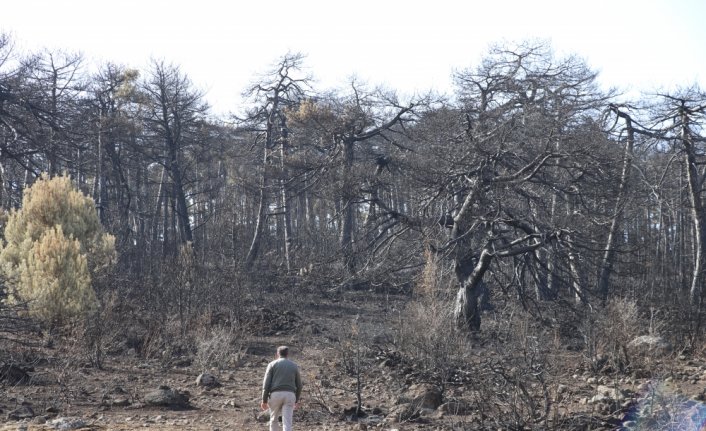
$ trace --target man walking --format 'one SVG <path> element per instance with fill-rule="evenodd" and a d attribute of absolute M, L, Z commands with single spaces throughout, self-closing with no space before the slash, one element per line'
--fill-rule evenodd
<path fill-rule="evenodd" d="M 261 406 L 262 410 L 270 409 L 270 418 L 269 427 L 270 431 L 280 431 L 280 427 L 278 421 L 278 417 L 282 416 L 283 431 L 292 431 L 293 414 L 294 408 L 298 405 L 300 397 L 302 386 L 299 368 L 296 363 L 288 359 L 289 349 L 287 346 L 281 346 L 277 348 L 276 359 L 268 364 L 263 383 L 262 401 Z"/>

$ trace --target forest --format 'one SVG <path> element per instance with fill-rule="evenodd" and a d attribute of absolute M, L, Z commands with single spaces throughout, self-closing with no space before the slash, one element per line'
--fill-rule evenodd
<path fill-rule="evenodd" d="M 333 320 L 338 366 L 358 383 L 352 391 L 356 407 L 345 423 L 364 419 L 365 400 L 375 382 L 373 333 L 390 331 L 392 340 L 377 349 L 389 361 L 409 360 L 413 378 L 439 388 L 442 400 L 465 397 L 473 412 L 434 425 L 443 429 L 615 429 L 638 402 L 581 403 L 578 395 L 570 407 L 559 355 L 574 354 L 587 378 L 634 379 L 672 375 L 676 363 L 697 367 L 705 361 L 706 198 L 703 193 L 706 176 L 706 92 L 688 82 L 676 92 L 644 94 L 634 101 L 597 83 L 597 73 L 578 56 L 557 57 L 547 43 L 492 46 L 479 63 L 454 73 L 454 93 L 399 96 L 395 90 L 352 79 L 336 89 L 316 89 L 302 54 L 285 53 L 243 90 L 247 101 L 229 116 L 215 116 L 197 85 L 180 66 L 155 58 L 144 71 L 109 62 L 95 67 L 78 53 L 45 50 L 27 53 L 17 50 L 9 34 L 0 36 L 0 204 L 5 234 L 0 255 L 3 283 L 0 287 L 0 361 L 3 387 L 21 387 L 9 377 L 11 368 L 30 374 L 27 363 L 56 365 L 69 357 L 98 370 L 128 354 L 165 364 L 203 352 L 206 341 L 226 337 L 223 354 L 238 345 L 240 357 L 253 353 L 267 326 L 291 316 L 309 336 L 331 328 L 312 326 L 317 304 L 345 304 L 353 310 Z M 666 429 L 684 418 L 661 404 L 644 429 Z M 427 417 L 422 409 L 397 413 L 397 420 L 421 429 L 443 419 Z M 355 318 L 373 306 L 393 320 L 358 328 Z M 52 245 L 64 242 L 62 268 L 40 266 Z M 326 413 L 334 410 L 321 393 L 310 395 Z M 639 336 L 660 343 L 635 350 Z M 289 334 L 288 321 L 266 335 Z M 328 388 L 310 377 L 307 390 Z M 575 412 L 591 407 L 600 420 Z M 0 398 L 0 409 L 12 410 L 9 401 Z M 479 355 L 480 345 L 493 352 Z M 64 210 L 61 221 L 50 216 Z"/>

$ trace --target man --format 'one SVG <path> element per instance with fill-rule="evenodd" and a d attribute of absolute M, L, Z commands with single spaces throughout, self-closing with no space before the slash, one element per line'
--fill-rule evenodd
<path fill-rule="evenodd" d="M 284 431 L 292 431 L 293 413 L 295 407 L 298 407 L 302 386 L 299 368 L 296 363 L 288 359 L 289 349 L 287 346 L 281 346 L 277 348 L 276 359 L 268 364 L 263 383 L 262 401 L 261 406 L 262 410 L 270 409 L 270 418 L 269 427 L 270 431 L 280 431 L 280 427 L 277 418 L 281 415 Z"/>

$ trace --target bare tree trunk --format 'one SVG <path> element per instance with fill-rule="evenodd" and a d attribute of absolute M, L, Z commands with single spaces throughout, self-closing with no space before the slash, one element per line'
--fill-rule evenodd
<path fill-rule="evenodd" d="M 167 256 L 172 248 L 170 237 L 173 234 L 176 238 L 176 233 L 174 211 L 170 211 L 173 207 L 173 198 L 169 189 L 165 189 L 165 193 L 163 203 L 163 252 L 163 256 Z M 176 241 L 175 237 L 174 241 Z"/>
<path fill-rule="evenodd" d="M 146 208 L 145 207 L 145 200 L 147 183 L 146 170 L 145 166 L 141 162 L 137 169 L 135 188 L 136 194 L 136 213 L 133 212 L 134 228 L 136 240 L 138 259 L 137 265 L 141 272 L 147 247 L 146 240 L 146 233 L 144 216 Z"/>
<path fill-rule="evenodd" d="M 695 305 L 700 304 L 703 289 L 702 285 L 704 277 L 703 273 L 706 268 L 706 215 L 704 212 L 704 205 L 701 196 L 701 187 L 702 181 L 699 177 L 696 156 L 696 149 L 693 143 L 689 129 L 689 117 L 685 107 L 683 105 L 680 112 L 681 120 L 681 140 L 685 150 L 684 153 L 686 168 L 688 190 L 691 207 L 693 221 L 695 249 L 694 266 L 690 291 L 690 302 Z"/>
<path fill-rule="evenodd" d="M 152 236 L 152 247 L 154 247 L 158 244 L 159 238 L 159 225 L 160 217 L 163 205 L 163 202 L 166 198 L 165 194 L 166 192 L 165 186 L 166 176 L 166 170 L 163 166 L 158 190 L 154 213 L 153 214 L 151 230 Z M 162 237 L 162 241 L 166 241 L 164 237 Z M 155 251 L 154 248 L 151 250 Z"/>
<path fill-rule="evenodd" d="M 540 249 L 533 251 L 536 270 L 537 280 L 535 288 L 535 298 L 539 301 L 555 299 L 557 290 L 555 284 L 555 276 L 554 278 L 556 252 L 550 247 L 540 250 Z M 552 196 L 550 210 L 550 225 L 554 225 L 555 211 L 557 196 L 556 191 Z M 539 218 L 538 213 L 534 217 Z"/>
<path fill-rule="evenodd" d="M 558 292 L 556 272 L 557 260 L 557 254 L 555 249 L 551 247 L 546 249 L 546 266 L 547 278 L 546 276 L 547 285 L 546 289 L 554 295 Z M 556 213 L 557 195 L 555 192 L 552 196 L 551 205 L 551 212 L 550 216 L 551 218 L 550 222 L 554 225 Z"/>
<path fill-rule="evenodd" d="M 105 183 L 103 165 L 103 144 L 102 140 L 103 130 L 103 114 L 101 109 L 98 120 L 97 143 L 97 154 L 96 177 L 94 183 L 93 195 L 96 200 L 96 204 L 98 212 L 99 219 L 101 223 L 105 223 L 105 205 L 107 205 L 107 197 L 105 191 Z"/>
<path fill-rule="evenodd" d="M 287 272 L 291 272 L 291 247 L 293 242 L 291 216 L 287 186 L 288 174 L 285 161 L 286 153 L 286 148 L 288 145 L 288 134 L 285 117 L 281 115 L 280 120 L 280 169 L 281 173 L 280 184 L 280 194 L 283 217 L 284 253 Z"/>
<path fill-rule="evenodd" d="M 10 207 L 10 203 L 9 205 L 10 199 L 10 193 L 6 192 L 5 188 L 6 180 L 6 176 L 4 164 L 1 160 L 0 162 L 0 210 L 4 210 Z"/>
<path fill-rule="evenodd" d="M 384 164 L 379 162 L 375 169 L 374 178 L 368 183 L 369 190 L 368 207 L 363 224 L 363 228 L 366 236 L 367 245 L 372 245 L 373 242 L 379 230 L 373 230 L 373 224 L 377 217 L 377 212 L 378 202 L 380 198 L 379 187 L 380 189 L 379 178 L 382 173 Z"/>
<path fill-rule="evenodd" d="M 586 293 L 584 289 L 584 282 L 579 263 L 580 258 L 576 251 L 572 238 L 570 234 L 565 234 L 564 239 L 567 246 L 568 261 L 571 278 L 571 288 L 575 297 L 575 303 L 586 303 Z M 574 210 L 570 201 L 566 200 L 566 209 L 567 215 L 573 214 Z"/>
<path fill-rule="evenodd" d="M 686 218 L 684 215 L 684 205 L 681 205 L 681 202 L 684 202 L 684 186 L 682 183 L 684 176 L 683 172 L 684 168 L 684 164 L 680 164 L 679 169 L 679 201 L 680 203 L 678 207 L 679 215 L 679 246 L 678 253 L 679 259 L 677 260 L 678 264 L 677 268 L 679 272 L 679 287 L 684 290 L 687 290 L 688 283 L 685 268 L 687 260 L 686 257 Z"/>
<path fill-rule="evenodd" d="M 268 198 L 267 187 L 267 168 L 268 150 L 266 145 L 263 150 L 263 163 L 262 172 L 260 180 L 258 209 L 256 219 L 254 232 L 252 241 L 245 259 L 245 268 L 248 270 L 252 269 L 254 262 L 258 255 L 261 244 L 263 234 L 265 229 L 267 213 L 267 202 Z"/>
<path fill-rule="evenodd" d="M 238 186 L 233 187 L 234 192 L 232 209 L 231 214 L 231 221 L 230 225 L 231 229 L 231 248 L 232 258 L 231 262 L 234 270 L 238 265 L 239 247 L 239 228 L 243 228 L 245 224 L 242 219 L 242 216 L 245 211 L 242 197 Z M 236 203 L 240 203 L 241 205 L 240 211 Z"/>
<path fill-rule="evenodd" d="M 477 180 L 471 186 L 460 207 L 453 217 L 453 227 L 451 233 L 451 238 L 457 241 L 454 267 L 459 287 L 454 308 L 454 317 L 457 328 L 479 331 L 481 325 L 480 304 L 480 299 L 483 287 L 483 278 L 492 260 L 493 256 L 489 247 L 489 242 L 485 245 L 476 259 L 473 248 L 471 226 L 472 207 L 477 198 L 481 188 L 481 182 Z"/>
<path fill-rule="evenodd" d="M 600 266 L 600 270 L 598 280 L 598 292 L 604 302 L 608 299 L 610 283 L 610 275 L 613 266 L 615 253 L 617 235 L 622 219 L 623 211 L 626 199 L 626 192 L 632 166 L 634 142 L 634 130 L 632 124 L 632 118 L 628 115 L 614 108 L 614 112 L 626 122 L 627 138 L 623 154 L 623 161 L 619 185 L 618 193 L 608 234 L 604 254 Z"/>
<path fill-rule="evenodd" d="M 488 248 L 484 248 L 481 253 L 475 266 L 472 259 L 467 258 L 457 262 L 456 267 L 456 274 L 460 286 L 457 294 L 454 312 L 454 316 L 457 328 L 475 331 L 480 330 L 481 320 L 480 300 L 485 288 L 483 281 L 483 276 L 489 267 L 493 257 L 492 253 Z"/>
<path fill-rule="evenodd" d="M 178 158 L 176 145 L 171 138 L 167 138 L 168 156 L 167 167 L 169 171 L 173 186 L 172 197 L 174 201 L 174 216 L 178 219 L 180 239 L 182 243 L 189 243 L 193 242 L 193 236 L 190 219 L 182 178 L 182 172 Z"/>
<path fill-rule="evenodd" d="M 354 201 L 355 193 L 351 190 L 353 186 L 352 175 L 352 169 L 354 154 L 354 142 L 349 140 L 343 140 L 343 189 L 341 195 L 343 199 L 343 215 L 341 225 L 341 235 L 340 240 L 344 263 L 345 268 L 352 274 L 355 270 L 356 265 L 353 247 L 353 233 L 354 229 L 356 205 Z"/>

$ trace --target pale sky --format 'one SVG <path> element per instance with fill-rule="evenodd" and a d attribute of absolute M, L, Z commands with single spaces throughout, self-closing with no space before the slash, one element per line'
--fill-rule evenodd
<path fill-rule="evenodd" d="M 9 32 L 20 50 L 34 50 L 44 48 L 83 52 L 89 62 L 109 61 L 143 69 L 152 57 L 179 64 L 197 86 L 207 92 L 206 98 L 217 112 L 237 111 L 242 101 L 240 93 L 255 76 L 288 51 L 305 53 L 308 69 L 318 79 L 317 90 L 345 84 L 353 74 L 373 85 L 382 84 L 406 94 L 431 90 L 447 93 L 452 87 L 452 71 L 475 65 L 491 43 L 532 39 L 549 39 L 558 54 L 576 53 L 598 72 L 601 84 L 635 92 L 698 84 L 706 90 L 706 0 L 500 0 L 479 2 L 468 0 L 355 0 L 346 2 L 333 0 L 271 0 L 257 1 L 215 0 L 0 0 L 0 31 Z"/>

